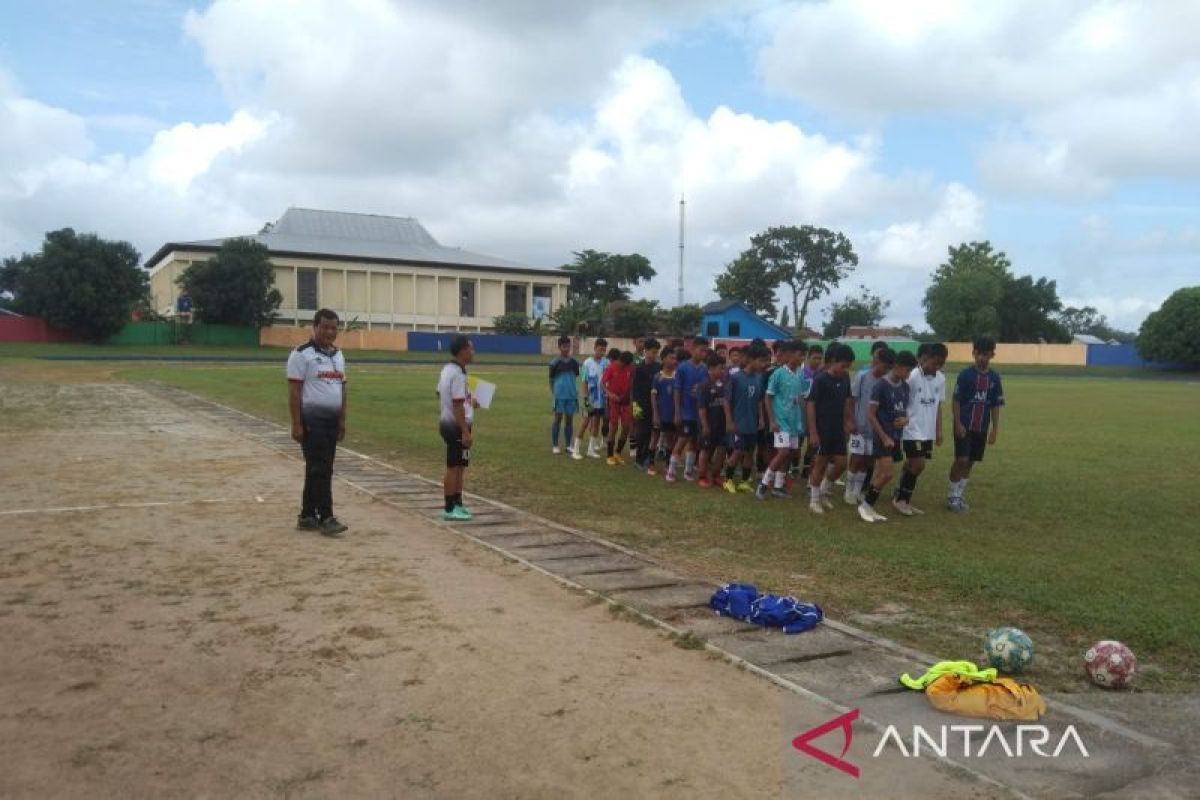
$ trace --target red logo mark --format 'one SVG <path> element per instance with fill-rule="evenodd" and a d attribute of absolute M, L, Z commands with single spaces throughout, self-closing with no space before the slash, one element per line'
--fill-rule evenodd
<path fill-rule="evenodd" d="M 798 750 L 856 778 L 861 774 L 857 766 L 843 759 L 851 745 L 853 736 L 852 723 L 859 717 L 859 709 L 854 709 L 846 713 L 801 734 L 792 740 L 792 745 Z M 836 757 L 825 751 L 815 748 L 810 742 L 837 728 L 843 729 L 844 745 L 840 755 Z"/>

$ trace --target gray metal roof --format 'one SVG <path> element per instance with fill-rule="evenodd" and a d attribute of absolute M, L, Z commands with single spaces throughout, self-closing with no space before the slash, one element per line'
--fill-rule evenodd
<path fill-rule="evenodd" d="M 274 253 L 382 261 L 415 262 L 538 272 L 561 272 L 556 269 L 535 267 L 500 258 L 442 245 L 414 218 L 296 208 L 290 208 L 265 232 L 245 236 L 266 246 Z M 219 247 L 225 238 L 174 243 L 168 246 L 182 249 L 190 246 L 208 249 Z M 151 268 L 165 252 L 165 247 L 147 263 Z"/>

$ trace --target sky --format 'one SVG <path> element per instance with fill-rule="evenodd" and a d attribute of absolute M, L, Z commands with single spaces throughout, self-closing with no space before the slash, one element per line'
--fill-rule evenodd
<path fill-rule="evenodd" d="M 830 303 L 868 289 L 891 302 L 887 322 L 926 327 L 920 298 L 950 245 L 986 238 L 1010 256 L 1015 273 L 1055 279 L 1065 305 L 1094 305 L 1118 328 L 1134 330 L 1173 290 L 1200 280 L 1200 3 L 1120 0 L 967 2 L 720 0 L 574 0 L 106 0 L 0 0 L 0 257 L 37 250 L 46 231 L 66 227 L 130 241 L 148 258 L 162 243 L 252 233 L 291 206 L 417 217 L 442 243 L 544 267 L 566 264 L 579 249 L 643 253 L 659 274 L 634 294 L 675 304 L 680 196 L 686 197 L 685 302 L 714 300 L 713 278 L 761 231 L 776 224 L 812 224 L 843 231 L 852 241 L 861 264 L 835 293 L 816 302 L 816 323 Z"/>

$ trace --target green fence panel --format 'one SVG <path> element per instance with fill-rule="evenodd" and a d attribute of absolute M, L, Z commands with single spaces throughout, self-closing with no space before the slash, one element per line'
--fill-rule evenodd
<path fill-rule="evenodd" d="M 188 344 L 218 346 L 257 346 L 259 342 L 259 331 L 254 327 L 196 323 L 190 324 L 170 322 L 134 322 L 128 324 L 118 333 L 107 340 L 107 344 L 140 346 L 155 345 Z"/>

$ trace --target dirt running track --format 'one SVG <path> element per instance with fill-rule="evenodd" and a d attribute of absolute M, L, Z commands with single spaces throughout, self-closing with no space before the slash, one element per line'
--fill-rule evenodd
<path fill-rule="evenodd" d="M 337 486 L 339 515 L 353 525 L 350 538 L 337 542 L 293 530 L 300 465 L 127 385 L 18 383 L 0 386 L 0 644 L 0 797 L 250 796 L 375 797 L 913 797 L 964 800 L 1004 795 L 925 760 L 881 759 L 859 781 L 788 749 L 790 738 L 836 714 L 698 651 L 681 649 L 659 632 L 613 616 L 607 607 L 444 530 Z M 855 749 L 874 750 L 875 733 L 856 730 Z"/>

